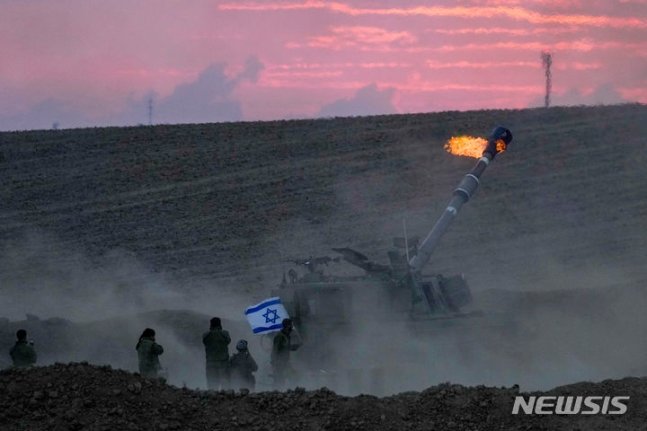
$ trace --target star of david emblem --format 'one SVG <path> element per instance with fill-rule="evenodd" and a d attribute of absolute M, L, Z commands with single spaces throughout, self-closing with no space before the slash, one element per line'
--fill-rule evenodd
<path fill-rule="evenodd" d="M 268 308 L 265 313 L 265 314 L 261 315 L 266 318 L 265 323 L 270 323 L 274 324 L 279 318 L 277 311 L 277 309 L 272 309 Z"/>

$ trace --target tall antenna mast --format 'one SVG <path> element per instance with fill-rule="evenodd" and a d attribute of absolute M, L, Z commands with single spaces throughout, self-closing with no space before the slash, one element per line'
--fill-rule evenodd
<path fill-rule="evenodd" d="M 545 71 L 546 83 L 545 96 L 544 103 L 544 107 L 547 108 L 550 106 L 550 95 L 552 87 L 552 75 L 551 71 L 552 59 L 552 54 L 544 50 L 541 54 L 542 65 Z"/>

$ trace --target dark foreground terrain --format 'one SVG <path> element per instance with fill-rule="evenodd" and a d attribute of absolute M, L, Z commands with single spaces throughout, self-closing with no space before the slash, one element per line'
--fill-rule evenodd
<path fill-rule="evenodd" d="M 460 385 L 442 384 L 420 392 L 410 392 L 384 398 L 370 396 L 342 397 L 327 389 L 308 391 L 297 389 L 282 393 L 204 392 L 176 388 L 123 371 L 76 363 L 23 370 L 8 370 L 0 372 L 0 422 L 3 430 L 97 430 L 156 430 L 302 430 L 548 430 L 639 430 L 647 428 L 647 378 L 630 378 L 592 383 L 581 383 L 560 387 L 545 393 L 551 395 L 614 395 L 631 396 L 626 415 L 567 416 L 543 415 L 511 415 L 514 396 L 520 394 L 518 388 L 465 387 Z"/>

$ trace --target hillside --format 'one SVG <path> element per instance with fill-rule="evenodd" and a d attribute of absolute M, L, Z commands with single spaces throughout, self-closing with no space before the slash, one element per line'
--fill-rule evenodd
<path fill-rule="evenodd" d="M 85 360 L 135 370 L 134 342 L 144 327 L 155 327 L 167 351 L 163 359 L 173 385 L 204 388 L 201 336 L 211 315 L 223 316 L 234 338 L 248 338 L 261 366 L 259 385 L 270 388 L 268 346 L 251 335 L 241 311 L 263 298 L 281 280 L 285 259 L 332 254 L 330 247 L 351 247 L 382 263 L 405 218 L 410 235 L 424 236 L 443 210 L 455 186 L 475 161 L 447 154 L 442 147 L 450 136 L 460 134 L 487 135 L 495 124 L 505 124 L 514 134 L 513 144 L 485 172 L 479 192 L 464 208 L 433 255 L 429 271 L 465 273 L 474 293 L 475 319 L 424 326 L 400 324 L 361 328 L 336 347 L 344 370 L 322 373 L 297 354 L 294 362 L 303 372 L 301 385 L 313 389 L 324 383 L 342 394 L 392 394 L 449 381 L 469 385 L 520 385 L 525 389 L 544 389 L 571 382 L 646 375 L 644 338 L 647 270 L 643 262 L 647 245 L 647 159 L 644 142 L 647 130 L 647 107 L 639 105 L 404 115 L 341 119 L 0 133 L 2 189 L 0 199 L 0 349 L 9 349 L 16 329 L 27 328 L 41 355 L 39 364 Z M 356 384 L 357 371 L 383 373 L 384 388 L 376 388 L 366 375 Z M 1 355 L 0 367 L 7 365 L 8 356 Z"/>
<path fill-rule="evenodd" d="M 281 259 L 330 253 L 330 247 L 351 246 L 382 262 L 393 236 L 401 235 L 402 219 L 406 218 L 410 233 L 424 237 L 473 160 L 444 153 L 443 143 L 454 134 L 487 135 L 494 125 L 505 124 L 514 134 L 513 145 L 485 174 L 480 191 L 450 229 L 433 258 L 431 271 L 465 273 L 476 291 L 488 288 L 525 289 L 566 288 L 592 285 L 635 285 L 647 279 L 643 256 L 647 245 L 647 201 L 644 190 L 647 168 L 644 140 L 647 133 L 647 107 L 639 105 L 466 112 L 252 123 L 236 123 L 0 133 L 0 150 L 3 155 L 0 237 L 3 245 L 2 285 L 13 284 L 18 278 L 33 283 L 38 272 L 20 256 L 37 257 L 57 270 L 86 259 L 89 266 L 109 266 L 125 256 L 142 278 L 158 272 L 187 287 L 201 282 L 235 285 L 238 280 L 254 287 L 277 284 L 282 270 Z"/>

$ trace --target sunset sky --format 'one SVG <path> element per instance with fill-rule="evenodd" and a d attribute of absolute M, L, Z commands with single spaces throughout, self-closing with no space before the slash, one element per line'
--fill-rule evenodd
<path fill-rule="evenodd" d="M 421 0 L 327 1 L 105 0 L 0 0 L 0 130 L 65 127 L 147 124 L 149 99 L 153 107 L 152 123 L 176 123 L 274 119 L 542 106 L 545 84 L 540 55 L 543 49 L 553 54 L 553 105 L 647 102 L 647 0 Z"/>

